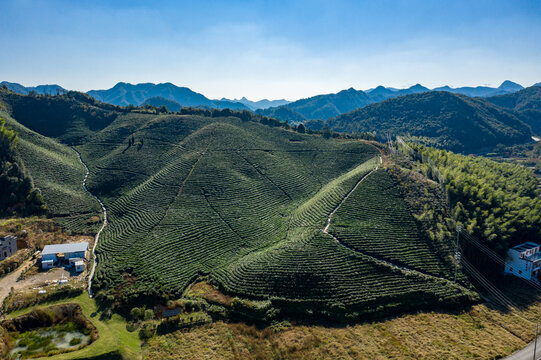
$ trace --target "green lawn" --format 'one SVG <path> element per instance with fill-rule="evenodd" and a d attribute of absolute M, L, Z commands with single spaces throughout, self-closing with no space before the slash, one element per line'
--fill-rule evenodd
<path fill-rule="evenodd" d="M 128 332 L 126 329 L 126 323 L 125 319 L 115 313 L 110 320 L 103 321 L 99 319 L 101 314 L 97 312 L 97 307 L 95 301 L 89 298 L 86 293 L 74 298 L 66 299 L 37 306 L 43 308 L 56 304 L 68 303 L 73 302 L 78 303 L 81 307 L 85 316 L 95 325 L 99 332 L 99 339 L 92 344 L 80 350 L 55 356 L 54 359 L 73 359 L 96 358 L 103 355 L 119 353 L 125 359 L 137 359 L 141 357 L 140 340 L 138 336 L 138 332 Z M 11 313 L 8 317 L 15 317 L 31 311 L 33 308 L 29 308 Z M 106 356 L 102 358 L 110 358 Z M 114 356 L 109 357 L 114 359 Z"/>

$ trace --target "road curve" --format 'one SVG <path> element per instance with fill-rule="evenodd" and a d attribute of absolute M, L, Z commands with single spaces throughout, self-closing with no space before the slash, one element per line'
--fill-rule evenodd
<path fill-rule="evenodd" d="M 102 201 L 87 188 L 86 182 L 89 175 L 89 169 L 82 159 L 81 155 L 76 149 L 72 148 L 77 155 L 81 164 L 85 167 L 86 173 L 83 180 L 83 188 L 93 197 L 97 200 L 100 205 L 102 209 L 103 217 L 104 220 L 102 225 L 95 237 L 94 243 L 92 249 L 93 261 L 90 273 L 88 279 L 88 287 L 89 295 L 92 299 L 92 281 L 97 263 L 97 259 L 95 251 L 97 245 L 101 234 L 103 230 L 107 224 L 107 211 Z"/>

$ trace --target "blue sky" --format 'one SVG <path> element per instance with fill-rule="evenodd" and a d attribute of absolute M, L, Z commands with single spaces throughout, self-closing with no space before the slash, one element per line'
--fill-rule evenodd
<path fill-rule="evenodd" d="M 497 85 L 507 78 L 527 86 L 541 81 L 541 1 L 467 0 L 349 1 L 112 1 L 0 0 L 0 79 L 30 85 L 56 83 L 69 89 L 82 90 L 109 88 L 118 82 L 168 82 L 189 87 L 212 98 L 233 97 L 295 99 L 348 88 L 367 89 L 381 84 L 400 88 L 419 83 L 429 87 L 443 86 Z"/>

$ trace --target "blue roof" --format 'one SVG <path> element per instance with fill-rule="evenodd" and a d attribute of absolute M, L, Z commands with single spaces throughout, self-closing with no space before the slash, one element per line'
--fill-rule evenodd
<path fill-rule="evenodd" d="M 169 317 L 177 315 L 182 313 L 182 309 L 180 308 L 176 308 L 178 309 L 167 310 L 163 311 L 163 317 Z"/>
<path fill-rule="evenodd" d="M 42 251 L 42 255 L 56 254 L 61 253 L 70 253 L 86 251 L 88 248 L 88 242 L 83 242 L 79 243 L 65 244 L 50 245 L 46 245 Z"/>

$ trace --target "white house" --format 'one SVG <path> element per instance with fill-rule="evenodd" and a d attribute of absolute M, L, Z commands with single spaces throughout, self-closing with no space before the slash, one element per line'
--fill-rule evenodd
<path fill-rule="evenodd" d="M 4 237 L 0 237 L 0 260 L 4 260 L 4 259 L 13 255 L 17 252 L 17 237 L 12 235 L 9 235 Z"/>
<path fill-rule="evenodd" d="M 537 280 L 537 275 L 541 270 L 541 256 L 540 247 L 538 244 L 531 242 L 526 242 L 509 249 L 507 255 L 504 272 L 510 274 L 529 280 Z"/>
<path fill-rule="evenodd" d="M 42 252 L 42 268 L 45 269 L 51 268 L 55 262 L 57 262 L 59 257 L 61 257 L 65 260 L 69 260 L 72 264 L 75 259 L 80 260 L 85 259 L 87 254 L 88 246 L 88 242 L 82 242 L 80 243 L 67 244 L 47 245 L 45 246 Z"/>

